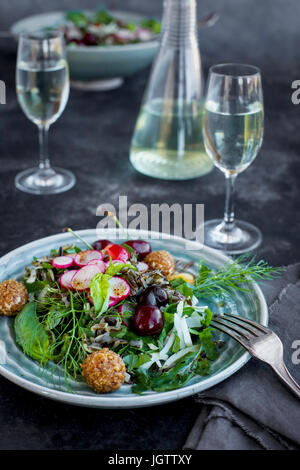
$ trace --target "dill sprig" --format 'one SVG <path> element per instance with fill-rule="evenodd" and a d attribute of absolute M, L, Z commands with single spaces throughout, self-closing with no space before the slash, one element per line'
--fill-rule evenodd
<path fill-rule="evenodd" d="M 268 265 L 266 261 L 262 260 L 256 262 L 255 256 L 251 257 L 247 254 L 244 254 L 232 261 L 227 263 L 219 269 L 214 271 L 204 264 L 200 264 L 198 273 L 195 278 L 194 289 L 195 295 L 200 296 L 223 295 L 235 289 L 242 291 L 247 291 L 251 287 L 246 285 L 250 281 L 270 280 L 279 275 L 286 268 L 280 267 L 273 267 Z"/>
<path fill-rule="evenodd" d="M 81 365 L 86 356 L 86 352 L 84 348 L 84 338 L 93 321 L 86 309 L 87 302 L 85 295 L 68 291 L 67 295 L 70 305 L 66 306 L 62 299 L 53 288 L 46 297 L 41 301 L 37 301 L 40 322 L 46 329 L 51 331 L 52 338 L 50 351 L 55 363 L 62 369 L 66 385 L 71 379 L 78 378 L 81 374 Z M 52 313 L 55 324 L 51 326 L 52 318 L 51 317 Z"/>
<path fill-rule="evenodd" d="M 93 250 L 93 246 L 81 237 L 78 233 L 74 232 L 71 228 L 67 227 L 66 228 L 62 230 L 65 232 L 69 232 L 70 233 L 84 244 L 88 247 L 86 248 Z"/>

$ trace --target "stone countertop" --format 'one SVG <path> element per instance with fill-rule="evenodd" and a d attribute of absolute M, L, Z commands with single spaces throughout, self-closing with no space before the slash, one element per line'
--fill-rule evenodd
<path fill-rule="evenodd" d="M 37 130 L 22 112 L 17 102 L 14 87 L 15 54 L 0 49 L 1 77 L 7 83 L 7 104 L 0 106 L 0 210 L 2 235 L 0 239 L 0 254 L 35 239 L 60 232 L 62 227 L 70 226 L 74 229 L 94 228 L 99 220 L 96 213 L 97 205 L 110 202 L 117 207 L 119 195 L 128 195 L 128 204 L 143 203 L 149 207 L 151 203 L 205 203 L 205 219 L 221 217 L 224 204 L 224 176 L 216 169 L 207 176 L 190 181 L 170 182 L 148 178 L 135 172 L 128 161 L 128 151 L 135 122 L 149 71 L 145 71 L 127 80 L 121 88 L 103 93 L 86 93 L 72 89 L 67 107 L 62 117 L 50 128 L 50 153 L 53 164 L 68 168 L 76 174 L 78 184 L 69 192 L 53 196 L 41 197 L 21 193 L 14 186 L 14 177 L 17 172 L 35 164 L 38 156 Z M 199 407 L 190 398 L 171 404 L 146 409 L 109 411 L 78 408 L 51 401 L 28 392 L 0 377 L 0 449 L 180 449 L 199 411 Z M 238 178 L 236 202 L 238 217 L 253 223 L 261 229 L 264 239 L 256 255 L 277 266 L 300 261 L 299 235 L 300 231 L 299 204 L 300 197 L 299 120 L 300 108 L 291 104 L 291 82 L 297 78 L 296 58 L 290 57 L 289 67 L 282 67 L 275 73 L 274 62 L 265 61 L 263 80 L 266 116 L 264 144 L 255 162 Z M 204 56 L 205 74 L 209 65 L 221 61 L 222 54 L 220 50 L 215 56 Z"/>

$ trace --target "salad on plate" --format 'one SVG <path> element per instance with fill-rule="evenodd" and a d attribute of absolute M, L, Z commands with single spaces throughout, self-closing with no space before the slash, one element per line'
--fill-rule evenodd
<path fill-rule="evenodd" d="M 244 289 L 249 279 L 271 278 L 273 269 L 262 261 L 255 263 L 253 259 L 244 264 L 234 261 L 215 271 L 201 263 L 195 274 L 191 269 L 191 263 L 183 263 L 164 250 L 153 251 L 150 243 L 145 240 L 125 240 L 122 244 L 102 239 L 91 245 L 70 229 L 68 229 L 80 242 L 54 249 L 42 258 L 33 257 L 32 265 L 26 268 L 22 282 L 10 279 L 0 283 L 0 313 L 7 316 L 14 316 L 15 339 L 26 355 L 44 365 L 53 365 L 53 373 L 58 368 L 62 370 L 66 383 L 76 380 L 83 380 L 97 393 L 113 392 L 125 384 L 131 385 L 133 393 L 141 394 L 148 390 L 162 392 L 182 387 L 194 377 L 209 374 L 211 365 L 218 357 L 223 344 L 215 336 L 210 324 L 214 313 L 206 306 L 205 299 L 211 295 L 224 302 L 232 289 Z"/>

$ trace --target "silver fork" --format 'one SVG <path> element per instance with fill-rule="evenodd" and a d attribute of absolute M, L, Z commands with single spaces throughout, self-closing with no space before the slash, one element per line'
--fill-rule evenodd
<path fill-rule="evenodd" d="M 215 314 L 210 325 L 225 333 L 237 341 L 254 357 L 268 364 L 274 371 L 285 385 L 300 399 L 300 387 L 295 381 L 289 373 L 283 360 L 283 346 L 281 341 L 277 335 L 268 328 L 248 319 L 227 313 L 222 314 L 224 315 Z"/>

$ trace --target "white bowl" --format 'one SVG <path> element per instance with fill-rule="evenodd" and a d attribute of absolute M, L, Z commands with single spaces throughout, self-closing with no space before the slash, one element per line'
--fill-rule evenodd
<path fill-rule="evenodd" d="M 88 89 L 110 89 L 119 86 L 123 81 L 124 77 L 132 75 L 150 65 L 158 49 L 158 40 L 124 45 L 98 46 L 87 46 L 67 45 L 67 57 L 70 70 L 71 82 L 73 86 Z M 62 23 L 65 16 L 65 12 L 50 12 L 31 16 L 14 23 L 11 28 L 11 32 L 17 36 L 23 33 L 36 31 L 49 26 L 56 26 Z M 128 21 L 138 21 L 144 17 L 136 14 L 115 11 L 114 15 L 121 19 Z"/>

